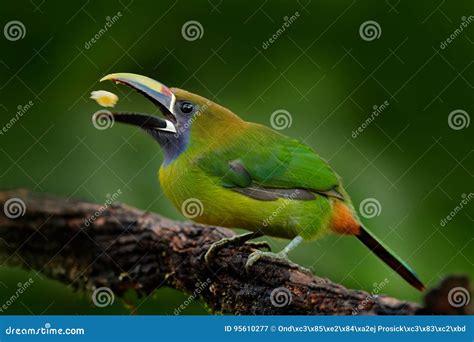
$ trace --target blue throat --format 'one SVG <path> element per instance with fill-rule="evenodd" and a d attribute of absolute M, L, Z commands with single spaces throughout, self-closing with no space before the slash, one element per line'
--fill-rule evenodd
<path fill-rule="evenodd" d="M 163 151 L 164 156 L 163 165 L 164 166 L 168 165 L 178 157 L 182 153 L 186 150 L 189 140 L 189 134 L 190 136 L 189 128 L 184 129 L 178 129 L 177 133 L 172 133 L 153 130 L 146 130 L 160 145 Z"/>

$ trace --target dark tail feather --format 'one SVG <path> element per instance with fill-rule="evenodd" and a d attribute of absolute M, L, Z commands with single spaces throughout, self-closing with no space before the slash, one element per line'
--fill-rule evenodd
<path fill-rule="evenodd" d="M 425 287 L 414 272 L 402 261 L 391 251 L 380 242 L 363 227 L 361 225 L 360 229 L 360 233 L 356 237 L 375 254 L 409 283 L 418 290 L 423 291 Z"/>

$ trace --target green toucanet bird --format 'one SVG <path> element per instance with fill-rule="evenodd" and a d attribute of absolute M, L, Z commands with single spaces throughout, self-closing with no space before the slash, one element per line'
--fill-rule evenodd
<path fill-rule="evenodd" d="M 191 199 L 202 205 L 197 216 L 193 214 L 193 220 L 200 223 L 235 228 L 242 228 L 252 232 L 217 242 L 210 247 L 206 255 L 206 262 L 221 248 L 229 243 L 243 243 L 258 236 L 265 235 L 292 240 L 280 253 L 265 252 L 257 249 L 248 257 L 247 269 L 262 257 L 287 258 L 288 253 L 304 240 L 318 239 L 329 233 L 354 235 L 373 252 L 414 287 L 421 291 L 425 287 L 412 270 L 374 237 L 360 222 L 340 179 L 330 166 L 309 147 L 262 125 L 244 121 L 228 109 L 205 98 L 181 89 L 167 87 L 148 77 L 127 73 L 117 73 L 106 76 L 100 80 L 109 80 L 129 86 L 145 96 L 159 108 L 165 119 L 152 115 L 128 112 L 118 112 L 110 113 L 115 121 L 138 126 L 154 138 L 164 151 L 164 161 L 159 170 L 159 180 L 164 193 L 178 209 L 186 210 L 185 206 Z"/>

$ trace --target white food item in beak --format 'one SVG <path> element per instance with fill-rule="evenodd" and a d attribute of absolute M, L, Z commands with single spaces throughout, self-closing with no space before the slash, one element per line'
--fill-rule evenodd
<path fill-rule="evenodd" d="M 103 90 L 99 90 L 97 91 L 93 91 L 91 92 L 91 96 L 90 98 L 95 100 L 98 104 L 104 107 L 114 107 L 118 101 L 118 96 L 113 93 Z"/>

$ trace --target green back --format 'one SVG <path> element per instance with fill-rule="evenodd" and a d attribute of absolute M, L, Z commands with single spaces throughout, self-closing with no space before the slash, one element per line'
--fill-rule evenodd
<path fill-rule="evenodd" d="M 210 176 L 216 177 L 221 180 L 221 184 L 226 187 L 242 187 L 249 186 L 252 182 L 265 187 L 286 188 L 300 188 L 323 191 L 339 187 L 339 178 L 329 165 L 310 148 L 296 140 L 282 135 L 266 127 L 256 124 L 250 124 L 230 139 L 224 140 L 219 147 L 202 155 L 198 160 L 199 166 Z M 245 170 L 230 167 L 229 162 L 235 160 L 244 166 Z"/>

